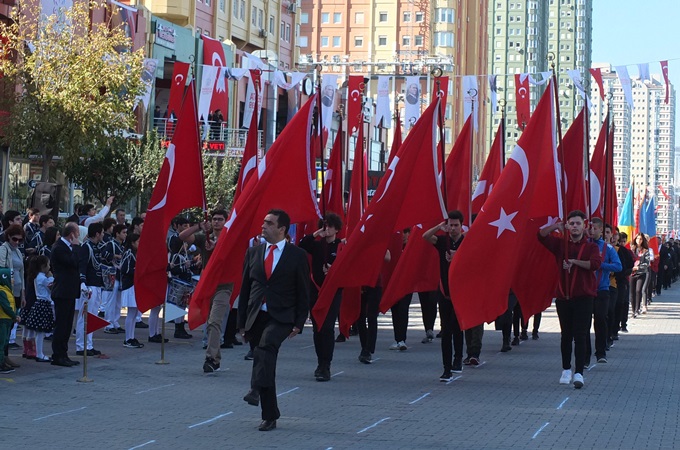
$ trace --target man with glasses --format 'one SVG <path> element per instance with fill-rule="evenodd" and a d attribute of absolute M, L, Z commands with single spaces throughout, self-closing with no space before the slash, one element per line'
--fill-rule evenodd
<path fill-rule="evenodd" d="M 220 369 L 221 354 L 220 349 L 220 342 L 222 334 L 222 324 L 230 303 L 230 299 L 233 289 L 233 283 L 219 284 L 211 300 L 211 305 L 208 319 L 206 325 L 207 340 L 206 353 L 203 369 L 205 373 L 213 373 Z M 195 224 L 179 233 L 179 238 L 190 245 L 194 244 L 200 252 L 202 267 L 206 267 L 207 263 L 215 248 L 218 239 L 224 228 L 228 214 L 226 210 L 220 209 L 211 212 L 211 223 Z M 174 336 L 178 339 L 178 329 Z"/>

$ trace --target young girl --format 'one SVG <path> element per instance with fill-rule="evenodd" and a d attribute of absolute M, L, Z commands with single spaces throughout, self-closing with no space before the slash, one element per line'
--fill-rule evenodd
<path fill-rule="evenodd" d="M 43 351 L 43 346 L 45 334 L 52 331 L 54 327 L 54 317 L 53 304 L 50 291 L 54 280 L 51 272 L 49 259 L 42 254 L 31 259 L 28 271 L 28 276 L 27 281 L 34 286 L 36 299 L 28 315 L 25 320 L 25 328 L 36 333 L 35 338 L 36 354 L 35 359 L 39 362 L 50 362 L 51 358 L 47 357 Z"/>
<path fill-rule="evenodd" d="M 631 249 L 635 257 L 635 260 L 630 281 L 630 293 L 631 305 L 633 309 L 633 319 L 642 314 L 646 314 L 647 310 L 647 289 L 649 281 L 649 270 L 650 264 L 654 257 L 653 251 L 649 247 L 647 239 L 643 233 L 639 233 L 631 245 Z"/>
<path fill-rule="evenodd" d="M 136 254 L 140 236 L 137 234 L 130 234 L 127 239 L 126 249 L 121 261 L 121 303 L 123 307 L 127 307 L 127 313 L 125 327 L 126 338 L 124 342 L 124 346 L 130 348 L 142 348 L 144 345 L 139 342 L 134 336 L 135 332 L 135 324 L 137 313 L 137 306 L 134 291 L 134 274 L 136 262 Z"/>

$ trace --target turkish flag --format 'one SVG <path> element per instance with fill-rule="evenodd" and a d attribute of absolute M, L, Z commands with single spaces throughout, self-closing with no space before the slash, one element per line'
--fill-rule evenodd
<path fill-rule="evenodd" d="M 391 150 L 389 154 L 388 159 L 387 166 L 391 163 L 393 158 L 396 154 L 403 141 L 402 135 L 400 115 L 397 108 L 395 123 L 396 121 L 393 140 Z"/>
<path fill-rule="evenodd" d="M 484 203 L 492 191 L 493 187 L 500 175 L 502 170 L 504 150 L 503 125 L 499 123 L 499 126 L 486 161 L 472 197 L 471 203 L 472 213 L 475 214 L 479 213 Z"/>
<path fill-rule="evenodd" d="M 89 334 L 94 332 L 109 325 L 111 323 L 89 312 L 88 311 L 86 334 Z"/>
<path fill-rule="evenodd" d="M 515 74 L 516 105 L 517 123 L 520 129 L 524 130 L 528 123 L 531 115 L 530 106 L 530 93 L 529 74 Z"/>
<path fill-rule="evenodd" d="M 322 194 L 324 208 L 324 212 L 333 212 L 345 220 L 344 206 L 343 179 L 342 162 L 343 164 L 342 145 L 343 136 L 342 129 L 342 124 L 340 124 L 340 129 L 337 134 L 333 147 L 331 151 L 326 172 Z"/>
<path fill-rule="evenodd" d="M 170 118 L 172 114 L 176 120 L 182 104 L 182 99 L 184 95 L 190 65 L 191 64 L 177 61 L 174 64 L 169 98 L 167 110 L 168 114 L 166 118 Z"/>
<path fill-rule="evenodd" d="M 362 104 L 364 88 L 364 79 L 363 75 L 350 75 L 348 82 L 347 115 L 347 121 L 348 133 L 350 136 L 355 134 L 358 130 L 359 126 L 363 123 L 362 110 L 363 106 Z"/>
<path fill-rule="evenodd" d="M 358 135 L 355 141 L 354 158 L 351 178 L 346 220 L 346 235 L 348 239 L 359 222 L 368 204 L 367 191 L 367 178 L 366 155 L 364 151 L 364 139 L 363 126 L 359 126 Z"/>
<path fill-rule="evenodd" d="M 184 209 L 195 207 L 205 208 L 205 197 L 202 156 L 199 141 L 197 111 L 194 101 L 194 84 L 192 80 L 184 98 L 175 133 L 169 146 L 147 210 L 147 215 L 139 243 L 134 281 L 135 293 L 138 309 L 143 312 L 162 304 L 165 299 L 167 283 L 167 258 L 166 235 L 172 219 Z"/>
<path fill-rule="evenodd" d="M 554 144 L 553 113 L 553 88 L 549 85 L 496 184 L 453 259 L 449 269 L 449 279 L 451 298 L 461 328 L 466 329 L 494 320 L 507 310 L 507 300 L 514 278 L 514 268 L 519 266 L 528 272 L 535 268 L 525 260 L 525 250 L 521 245 L 524 234 L 533 231 L 527 226 L 532 217 L 557 216 L 560 210 L 556 172 L 556 152 Z M 554 257 L 550 264 L 555 265 Z M 492 273 L 493 282 L 489 281 Z"/>
<path fill-rule="evenodd" d="M 270 209 L 277 208 L 285 210 L 291 218 L 291 223 L 300 223 L 320 217 L 316 196 L 310 185 L 310 142 L 312 138 L 309 132 L 312 120 L 312 113 L 318 97 L 314 95 L 287 125 L 258 165 L 257 176 L 252 176 L 234 205 L 228 220 L 210 259 L 192 296 L 189 307 L 189 325 L 192 330 L 206 322 L 210 307 L 210 300 L 219 284 L 234 282 L 233 299 L 239 294 L 242 278 L 243 262 L 250 238 L 259 233 L 263 219 Z"/>
<path fill-rule="evenodd" d="M 422 233 L 435 224 L 428 224 L 427 229 L 420 224 L 411 228 L 411 232 L 406 245 L 388 283 L 384 288 L 379 309 L 383 314 L 406 295 L 415 292 L 426 292 L 438 290 L 440 281 L 438 255 L 434 246 L 422 238 Z"/>
<path fill-rule="evenodd" d="M 378 279 L 386 251 L 393 233 L 420 222 L 428 223 L 442 220 L 447 215 L 438 181 L 438 173 L 436 169 L 438 165 L 437 139 L 439 135 L 436 119 L 441 103 L 437 101 L 431 104 L 413 128 L 393 159 L 379 185 L 375 195 L 352 234 L 348 238 L 348 243 L 338 255 L 328 274 L 322 287 L 312 313 L 318 323 L 323 323 L 332 300 L 337 290 L 342 287 L 374 286 Z"/>
<path fill-rule="evenodd" d="M 607 131 L 607 126 L 609 119 L 609 114 L 607 114 L 599 132 L 595 147 L 590 160 L 590 195 L 591 213 L 592 217 L 603 218 L 604 216 L 605 195 L 607 190 L 606 184 L 607 176 L 607 151 L 606 147 Z"/>
<path fill-rule="evenodd" d="M 256 174 L 258 162 L 258 146 L 259 136 L 257 114 L 252 114 L 251 121 L 248 131 L 240 168 L 235 192 L 232 204 L 235 204 L 247 183 L 252 176 Z M 255 105 L 256 111 L 258 106 L 258 99 L 256 94 L 255 99 Z"/>
<path fill-rule="evenodd" d="M 229 108 L 228 93 L 225 76 L 226 60 L 222 43 L 218 40 L 214 39 L 204 35 L 201 35 L 203 43 L 203 65 L 220 66 L 215 84 L 210 105 L 210 111 L 214 112 L 218 110 L 222 110 L 225 121 L 227 120 Z"/>
<path fill-rule="evenodd" d="M 669 99 L 670 85 L 668 69 L 668 61 L 666 60 L 664 61 L 660 61 L 660 64 L 666 87 L 665 104 L 669 104 Z"/>
<path fill-rule="evenodd" d="M 431 96 L 431 104 L 435 102 L 438 99 L 440 99 L 442 105 L 446 105 L 449 91 L 449 76 L 442 76 L 434 79 L 432 95 Z M 445 106 L 440 109 L 440 113 L 443 119 L 445 115 Z"/>
<path fill-rule="evenodd" d="M 602 73 L 600 68 L 593 68 L 589 69 L 589 71 L 592 76 L 595 80 L 599 88 L 599 92 L 600 94 L 601 100 L 605 100 L 605 94 L 604 90 Z"/>
<path fill-rule="evenodd" d="M 566 195 L 565 201 L 567 211 L 579 210 L 586 213 L 586 196 L 584 170 L 584 128 L 585 106 L 566 132 L 562 140 L 562 152 L 564 160 L 563 172 L 565 177 Z"/>
<path fill-rule="evenodd" d="M 469 226 L 470 222 L 471 176 L 472 126 L 471 121 L 472 116 L 469 116 L 465 122 L 457 139 L 445 163 L 446 173 L 447 207 L 448 211 L 457 210 L 462 212 L 465 218 L 464 224 Z"/>

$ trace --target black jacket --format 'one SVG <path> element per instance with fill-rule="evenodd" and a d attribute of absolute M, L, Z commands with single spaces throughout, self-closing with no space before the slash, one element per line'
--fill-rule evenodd
<path fill-rule="evenodd" d="M 53 299 L 77 299 L 80 295 L 79 250 L 81 246 L 72 246 L 72 250 L 61 238 L 55 244 L 52 249 L 50 261 L 54 278 L 54 283 L 51 294 Z"/>
<path fill-rule="evenodd" d="M 79 264 L 80 278 L 81 282 L 88 286 L 97 287 L 103 287 L 103 281 L 101 273 L 100 264 L 101 259 L 99 246 L 93 244 L 89 241 L 87 241 L 80 247 L 79 256 Z"/>

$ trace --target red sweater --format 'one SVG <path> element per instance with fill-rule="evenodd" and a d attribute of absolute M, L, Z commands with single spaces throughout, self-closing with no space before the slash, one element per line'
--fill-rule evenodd
<path fill-rule="evenodd" d="M 560 268 L 562 267 L 562 262 L 566 259 L 575 259 L 583 261 L 590 261 L 590 271 L 573 265 L 570 272 L 562 270 L 557 296 L 564 299 L 566 290 L 564 285 L 566 281 L 569 286 L 569 294 L 570 298 L 583 296 L 594 297 L 597 295 L 597 280 L 594 272 L 601 266 L 602 258 L 597 244 L 589 241 L 584 237 L 578 242 L 568 241 L 568 256 L 564 258 L 564 244 L 562 239 L 551 235 L 545 237 L 541 236 L 539 231 L 538 237 L 540 242 L 555 255 Z"/>

